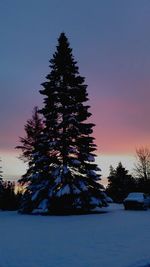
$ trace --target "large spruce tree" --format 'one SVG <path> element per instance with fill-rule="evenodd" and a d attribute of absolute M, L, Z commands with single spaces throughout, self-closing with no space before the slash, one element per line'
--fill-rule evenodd
<path fill-rule="evenodd" d="M 48 208 L 50 212 L 56 212 L 63 213 L 67 212 L 71 213 L 80 210 L 86 212 L 98 206 L 100 207 L 106 204 L 105 200 L 101 192 L 101 186 L 98 182 L 99 176 L 96 172 L 100 170 L 94 162 L 95 155 L 93 152 L 97 146 L 93 143 L 94 139 L 91 135 L 93 131 L 92 129 L 94 125 L 86 120 L 92 115 L 89 111 L 89 106 L 85 104 L 88 100 L 87 87 L 84 83 L 84 78 L 79 75 L 78 68 L 75 61 L 68 40 L 63 32 L 58 39 L 58 45 L 55 53 L 50 61 L 51 72 L 47 76 L 47 81 L 42 84 L 44 89 L 39 92 L 44 95 L 44 106 L 41 111 L 45 119 L 45 132 L 48 138 L 49 144 L 49 149 L 51 160 L 51 186 L 49 189 L 48 199 L 49 204 Z"/>
<path fill-rule="evenodd" d="M 36 148 L 36 154 L 39 157 L 34 159 L 34 174 L 28 176 L 29 187 L 27 185 L 27 202 L 25 198 L 22 211 L 26 211 L 29 206 L 28 211 L 34 213 L 47 213 L 70 214 L 78 212 L 88 212 L 97 207 L 101 207 L 107 205 L 105 198 L 102 192 L 102 187 L 99 182 L 100 178 L 98 174 L 99 169 L 95 162 L 95 156 L 94 152 L 97 146 L 94 143 L 94 139 L 91 135 L 94 124 L 87 122 L 90 116 L 89 107 L 86 103 L 88 100 L 87 87 L 84 83 L 84 78 L 79 75 L 78 68 L 75 61 L 68 40 L 63 32 L 58 39 L 58 45 L 55 53 L 50 61 L 51 72 L 46 77 L 47 81 L 42 84 L 43 88 L 40 92 L 44 97 L 44 106 L 41 112 L 44 118 L 45 127 Z M 38 153 L 42 149 L 42 153 Z M 30 195 L 30 204 L 29 202 Z"/>

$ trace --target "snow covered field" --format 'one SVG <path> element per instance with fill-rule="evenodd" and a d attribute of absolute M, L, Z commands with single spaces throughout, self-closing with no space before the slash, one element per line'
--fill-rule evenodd
<path fill-rule="evenodd" d="M 113 204 L 107 209 L 107 213 L 91 215 L 69 216 L 43 216 L 21 215 L 14 212 L 0 212 L 0 267 L 87 267 L 146 267 L 150 266 L 150 210 L 146 211 L 124 211 L 123 206 Z"/>

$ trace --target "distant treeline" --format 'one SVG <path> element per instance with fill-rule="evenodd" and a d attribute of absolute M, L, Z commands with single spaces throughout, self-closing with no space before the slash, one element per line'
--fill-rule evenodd
<path fill-rule="evenodd" d="M 106 191 L 109 196 L 116 202 L 121 203 L 126 196 L 131 192 L 143 192 L 149 194 L 150 194 L 150 150 L 146 147 L 140 147 L 140 148 L 136 150 L 136 161 L 132 176 L 123 166 L 121 162 L 120 162 L 116 168 L 111 167 L 110 165 L 110 173 L 108 177 L 108 185 Z"/>

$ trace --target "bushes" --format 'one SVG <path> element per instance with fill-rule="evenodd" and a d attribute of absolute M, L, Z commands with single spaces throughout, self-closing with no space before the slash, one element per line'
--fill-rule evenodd
<path fill-rule="evenodd" d="M 20 196 L 20 194 L 19 193 L 15 193 L 15 183 L 13 182 L 7 181 L 3 181 L 1 182 L 0 203 L 0 209 L 5 210 L 17 210 L 19 206 Z"/>

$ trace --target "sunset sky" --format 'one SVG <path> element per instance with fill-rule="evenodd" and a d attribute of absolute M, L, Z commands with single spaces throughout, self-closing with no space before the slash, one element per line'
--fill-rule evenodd
<path fill-rule="evenodd" d="M 42 97 L 39 93 L 41 83 L 45 81 L 45 77 L 49 72 L 48 61 L 54 53 L 58 37 L 63 30 L 69 39 L 75 59 L 78 63 L 80 74 L 86 78 L 87 89 L 89 94 L 92 116 L 91 121 L 95 123 L 94 135 L 98 146 L 98 161 L 102 170 L 102 175 L 107 177 L 110 164 L 116 165 L 120 160 L 132 172 L 134 160 L 135 149 L 141 145 L 150 147 L 150 33 L 150 0 L 78 0 L 74 1 L 66 0 L 22 0 L 1 0 L 0 5 L 0 32 L 1 36 L 0 47 L 0 120 L 1 124 L 0 135 L 0 155 L 5 178 L 17 177 L 25 171 L 25 165 L 17 158 L 18 152 L 13 148 L 18 144 L 19 136 L 24 136 L 24 124 L 31 116 L 32 109 L 36 105 L 42 106 Z"/>

